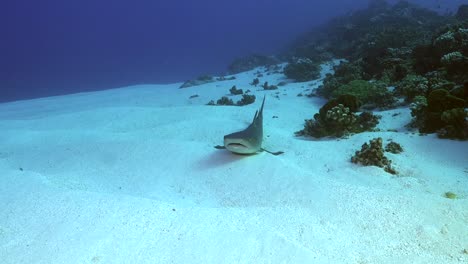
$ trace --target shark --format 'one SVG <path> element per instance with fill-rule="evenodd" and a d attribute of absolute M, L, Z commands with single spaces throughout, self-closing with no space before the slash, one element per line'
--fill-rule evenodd
<path fill-rule="evenodd" d="M 224 138 L 224 146 L 215 146 L 215 148 L 220 149 L 226 149 L 231 152 L 237 154 L 245 155 L 249 155 L 264 151 L 274 155 L 279 155 L 285 152 L 280 151 L 276 152 L 272 152 L 262 148 L 263 134 L 263 111 L 265 100 L 265 96 L 264 96 L 261 107 L 257 110 L 251 123 L 246 129 L 240 131 L 225 135 Z"/>

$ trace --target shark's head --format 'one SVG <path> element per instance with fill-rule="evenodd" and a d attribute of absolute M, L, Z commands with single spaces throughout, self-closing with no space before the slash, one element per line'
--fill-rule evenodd
<path fill-rule="evenodd" d="M 261 140 L 257 137 L 253 137 L 246 134 L 244 130 L 239 132 L 234 133 L 224 136 L 224 145 L 226 149 L 234 153 L 239 154 L 253 154 L 257 152 L 261 149 Z"/>
<path fill-rule="evenodd" d="M 265 100 L 265 97 L 264 98 L 260 110 L 255 113 L 252 123 L 244 130 L 230 134 L 224 136 L 224 145 L 226 149 L 234 153 L 239 154 L 254 154 L 262 149 L 263 129 L 263 108 Z"/>

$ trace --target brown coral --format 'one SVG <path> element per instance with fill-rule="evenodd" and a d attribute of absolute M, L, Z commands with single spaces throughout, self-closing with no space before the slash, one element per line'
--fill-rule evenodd
<path fill-rule="evenodd" d="M 387 172 L 393 174 L 397 174 L 396 170 L 391 167 L 391 160 L 384 156 L 384 151 L 382 143 L 382 137 L 372 139 L 369 143 L 364 143 L 360 151 L 356 151 L 355 155 L 351 158 L 351 162 L 358 164 L 361 164 L 365 166 L 375 166 L 383 168 Z"/>

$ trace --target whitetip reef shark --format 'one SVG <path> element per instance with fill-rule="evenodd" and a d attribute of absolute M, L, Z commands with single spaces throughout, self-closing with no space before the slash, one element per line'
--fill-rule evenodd
<path fill-rule="evenodd" d="M 224 136 L 224 146 L 215 146 L 215 148 L 220 149 L 226 149 L 233 153 L 237 154 L 248 155 L 257 153 L 263 151 L 267 152 L 274 155 L 279 155 L 283 153 L 282 151 L 274 152 L 269 151 L 262 148 L 263 132 L 263 109 L 265 101 L 265 95 L 262 104 L 260 110 L 257 110 L 254 116 L 252 123 L 245 129 L 241 131 L 232 133 Z"/>

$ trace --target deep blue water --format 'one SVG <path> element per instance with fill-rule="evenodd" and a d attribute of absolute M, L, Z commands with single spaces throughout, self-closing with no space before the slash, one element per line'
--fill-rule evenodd
<path fill-rule="evenodd" d="M 332 17 L 367 6 L 367 0 L 333 0 L 323 1 L 301 0 L 240 0 L 236 1 L 214 0 L 142 0 L 138 1 L 108 0 L 86 0 L 74 1 L 52 0 L 14 0 L 1 2 L 0 10 L 0 101 L 6 101 L 110 88 L 143 83 L 163 83 L 181 81 L 206 73 L 223 74 L 232 59 L 252 53 L 273 54 L 281 51 L 299 35 L 313 26 L 326 21 Z M 468 1 L 455 0 L 445 1 L 435 0 L 419 1 L 430 7 L 452 8 Z"/>

